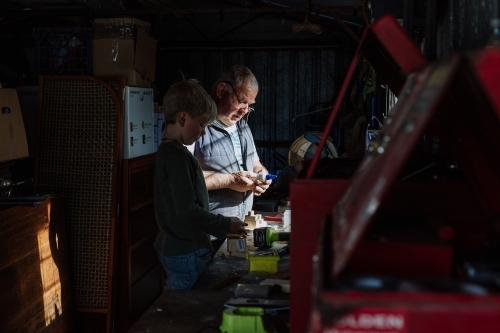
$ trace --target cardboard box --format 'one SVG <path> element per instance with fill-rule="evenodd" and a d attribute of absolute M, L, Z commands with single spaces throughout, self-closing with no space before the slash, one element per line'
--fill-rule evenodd
<path fill-rule="evenodd" d="M 140 26 L 148 35 L 150 32 L 150 24 L 149 22 L 133 18 L 97 18 L 93 20 L 93 29 L 94 39 L 135 39 L 135 29 Z"/>
<path fill-rule="evenodd" d="M 0 89 L 0 162 L 16 159 L 28 157 L 28 148 L 23 119 L 16 89 Z"/>
<path fill-rule="evenodd" d="M 149 23 L 141 20 L 125 18 L 110 18 L 108 19 L 95 19 L 93 23 L 94 34 L 93 47 L 93 71 L 95 76 L 111 76 L 116 75 L 127 76 L 127 86 L 150 87 L 155 78 L 156 62 L 156 40 L 149 36 Z"/>
<path fill-rule="evenodd" d="M 29 154 L 30 157 L 34 158 L 36 151 L 36 140 L 37 130 L 36 123 L 37 119 L 38 101 L 38 94 L 39 86 L 17 86 L 18 97 L 22 113 L 24 124 L 25 131 L 27 139 Z"/>
<path fill-rule="evenodd" d="M 151 154 L 154 152 L 154 113 L 153 88 L 129 87 L 128 85 L 125 90 L 125 121 L 123 149 L 123 158 L 128 159 L 144 155 Z"/>

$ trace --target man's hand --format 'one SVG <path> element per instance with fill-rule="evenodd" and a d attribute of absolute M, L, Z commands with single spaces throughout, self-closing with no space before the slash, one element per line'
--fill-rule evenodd
<path fill-rule="evenodd" d="M 241 171 L 230 174 L 232 175 L 233 180 L 229 185 L 228 187 L 233 190 L 240 192 L 244 192 L 252 190 L 252 192 L 255 188 L 255 183 L 253 179 L 255 179 L 256 174 L 252 172 L 248 171 Z"/>
<path fill-rule="evenodd" d="M 255 173 L 256 177 L 253 178 L 255 187 L 253 192 L 255 196 L 259 196 L 265 192 L 268 189 L 272 182 L 272 179 L 267 180 L 263 182 L 258 179 L 257 174 L 256 175 Z M 267 171 L 266 173 L 263 174 L 267 174 Z"/>
<path fill-rule="evenodd" d="M 268 174 L 268 171 L 262 164 L 258 159 L 257 161 L 255 161 L 253 166 L 253 170 L 255 173 L 255 178 L 253 178 L 254 182 L 254 187 L 253 192 L 255 196 L 259 196 L 265 192 L 269 187 L 272 182 L 272 180 L 267 180 L 264 182 L 259 181 L 257 178 L 257 174 Z"/>
<path fill-rule="evenodd" d="M 255 187 L 254 192 L 253 192 L 255 196 L 259 196 L 265 192 L 269 187 L 272 182 L 272 180 L 268 180 L 264 182 L 258 181 L 258 179 L 255 183 Z"/>

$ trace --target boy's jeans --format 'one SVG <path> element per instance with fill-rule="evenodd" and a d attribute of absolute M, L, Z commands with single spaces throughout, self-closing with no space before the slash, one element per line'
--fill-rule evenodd
<path fill-rule="evenodd" d="M 187 290 L 191 289 L 201 273 L 206 269 L 211 259 L 212 255 L 211 249 L 200 249 L 185 255 L 173 256 L 165 256 L 158 252 L 159 259 L 167 275 L 167 288 L 173 290 Z"/>

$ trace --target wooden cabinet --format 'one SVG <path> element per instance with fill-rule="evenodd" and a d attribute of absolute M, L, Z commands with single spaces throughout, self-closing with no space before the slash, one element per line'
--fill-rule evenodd
<path fill-rule="evenodd" d="M 39 98 L 37 125 L 37 148 L 34 180 L 38 193 L 64 193 L 71 277 L 72 297 L 75 313 L 75 331 L 87 333 L 111 333 L 114 325 L 112 321 L 115 306 L 113 295 L 117 290 L 114 279 L 117 242 L 117 228 L 119 224 L 119 211 L 122 163 L 123 119 L 122 104 L 111 86 L 96 77 L 63 75 L 59 76 L 40 76 L 38 99 Z"/>
<path fill-rule="evenodd" d="M 156 222 L 154 210 L 154 171 L 155 153 L 131 159 L 123 160 L 121 213 L 120 224 L 118 230 L 118 249 L 116 278 L 119 291 L 116 295 L 116 305 L 115 332 L 126 332 L 133 322 L 139 318 L 151 303 L 163 293 L 163 269 L 159 261 L 153 244 L 159 230 Z"/>
<path fill-rule="evenodd" d="M 73 302 L 74 308 L 75 332 L 88 333 L 106 333 L 125 332 L 132 324 L 163 291 L 163 278 L 162 269 L 152 244 L 158 231 L 155 219 L 153 199 L 155 154 L 127 160 L 122 159 L 123 123 L 123 91 L 125 84 L 125 77 L 109 77 L 71 76 L 40 76 L 37 157 L 34 179 L 39 191 L 48 192 L 56 191 L 64 193 Z"/>
<path fill-rule="evenodd" d="M 71 283 L 65 222 L 65 213 L 62 197 L 40 197 L 40 202 L 21 204 L 8 208 L 4 208 L 0 205 L 0 246 L 0 282 L 2 293 L 0 300 L 0 332 L 10 332 L 57 333 L 74 332 L 74 315 L 72 302 Z"/>

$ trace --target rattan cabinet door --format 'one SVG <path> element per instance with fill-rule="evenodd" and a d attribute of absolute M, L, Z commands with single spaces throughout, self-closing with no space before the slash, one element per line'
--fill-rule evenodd
<path fill-rule="evenodd" d="M 38 136 L 35 177 L 40 191 L 50 191 L 64 194 L 66 206 L 73 298 L 76 310 L 77 327 L 84 332 L 111 332 L 113 288 L 112 274 L 113 270 L 115 231 L 119 198 L 118 194 L 121 166 L 123 123 L 123 116 L 120 102 L 112 88 L 105 82 L 94 77 L 86 76 L 40 76 L 39 88 Z"/>

